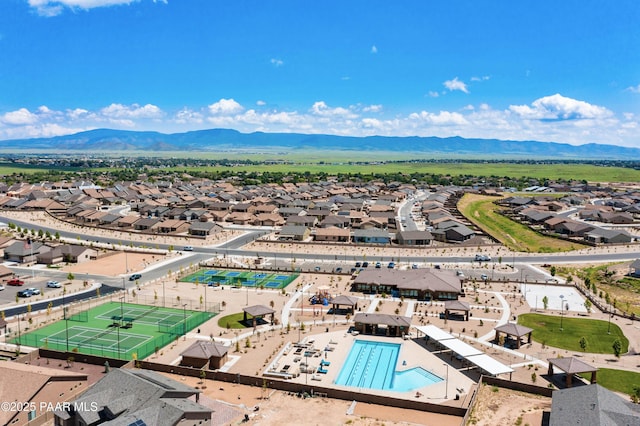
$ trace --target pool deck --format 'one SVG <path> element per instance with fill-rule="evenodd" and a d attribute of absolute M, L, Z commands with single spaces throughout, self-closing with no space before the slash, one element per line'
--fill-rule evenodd
<path fill-rule="evenodd" d="M 371 394 L 436 403 L 447 403 L 455 398 L 456 394 L 460 394 L 460 399 L 454 405 L 462 406 L 469 398 L 469 393 L 476 383 L 452 364 L 445 363 L 436 353 L 431 352 L 434 347 L 428 347 L 416 340 L 382 336 L 358 335 L 337 331 L 303 337 L 301 345 L 294 344 L 284 348 L 266 370 L 293 376 L 289 380 L 310 385 L 316 384 L 319 386 L 350 390 Z M 354 388 L 334 384 L 356 339 L 401 344 L 396 371 L 401 371 L 417 367 L 421 367 L 446 380 L 407 392 L 403 392 L 364 388 Z M 324 358 L 331 364 L 323 367 L 326 373 L 316 372 Z M 315 372 L 305 373 L 306 364 Z M 306 356 L 305 351 L 313 352 Z M 331 350 L 325 351 L 325 347 Z"/>

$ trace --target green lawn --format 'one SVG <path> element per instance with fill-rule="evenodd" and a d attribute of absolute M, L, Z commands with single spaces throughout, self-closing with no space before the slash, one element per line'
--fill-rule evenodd
<path fill-rule="evenodd" d="M 244 312 L 232 314 L 220 318 L 218 321 L 218 326 L 224 328 L 237 329 L 241 329 L 246 328 L 241 322 L 244 317 Z"/>
<path fill-rule="evenodd" d="M 497 198 L 473 194 L 465 194 L 457 205 L 463 215 L 477 226 L 512 250 L 523 252 L 532 252 L 536 253 L 569 251 L 584 248 L 582 244 L 562 240 L 555 238 L 544 236 L 532 230 L 528 226 L 510 219 L 499 213 L 499 207 L 493 203 Z"/>
<path fill-rule="evenodd" d="M 523 314 L 518 317 L 518 323 L 533 329 L 532 338 L 536 341 L 552 347 L 574 351 L 582 352 L 579 342 L 583 336 L 587 342 L 586 353 L 614 353 L 612 346 L 616 339 L 620 340 L 622 347 L 621 353 L 627 353 L 629 342 L 619 327 L 615 323 L 610 324 L 610 334 L 608 334 L 609 323 L 607 321 L 588 319 L 563 317 L 562 322 L 562 332 L 560 329 L 561 317 L 541 314 Z"/>
<path fill-rule="evenodd" d="M 623 393 L 630 395 L 634 393 L 634 387 L 640 386 L 640 373 L 636 372 L 605 368 L 599 368 L 597 372 L 597 383 L 610 390 Z M 590 381 L 591 373 L 585 373 L 580 375 Z"/>

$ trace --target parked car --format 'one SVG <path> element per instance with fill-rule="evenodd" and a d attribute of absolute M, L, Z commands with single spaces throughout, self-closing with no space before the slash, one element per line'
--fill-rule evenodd
<path fill-rule="evenodd" d="M 192 251 L 194 250 L 192 246 L 184 246 L 183 249 L 183 251 Z"/>
<path fill-rule="evenodd" d="M 375 267 L 376 268 L 381 268 L 381 262 L 376 262 Z"/>
<path fill-rule="evenodd" d="M 5 289 L 4 285 L 0 284 L 0 291 L 1 291 Z"/>
<path fill-rule="evenodd" d="M 362 264 L 363 269 L 364 268 L 367 268 L 369 265 L 368 261 L 364 261 Z"/>
<path fill-rule="evenodd" d="M 396 268 L 395 267 L 395 263 L 393 262 L 389 262 L 387 266 L 387 268 L 392 269 Z"/>
<path fill-rule="evenodd" d="M 17 292 L 18 297 L 27 298 L 27 297 L 31 297 L 33 294 L 29 289 L 25 289 Z"/>
<path fill-rule="evenodd" d="M 61 284 L 57 281 L 48 281 L 46 284 L 47 287 L 50 288 L 60 288 L 61 286 Z"/>
<path fill-rule="evenodd" d="M 335 268 L 335 273 L 341 273 L 342 271 L 342 267 L 339 267 Z"/>
<path fill-rule="evenodd" d="M 138 273 L 135 273 L 129 277 L 129 281 L 133 281 L 141 279 L 142 275 Z"/>
<path fill-rule="evenodd" d="M 418 265 L 416 264 L 412 264 L 412 269 L 418 269 Z"/>
<path fill-rule="evenodd" d="M 463 278 L 465 277 L 463 272 L 461 270 L 457 270 L 456 273 L 457 276 Z"/>
<path fill-rule="evenodd" d="M 487 255 L 476 254 L 475 257 L 475 261 L 491 261 L 491 257 Z"/>
<path fill-rule="evenodd" d="M 488 280 L 488 276 L 486 274 L 482 274 L 480 278 L 482 279 L 480 280 L 486 281 Z"/>
<path fill-rule="evenodd" d="M 24 285 L 24 281 L 19 279 L 12 279 L 8 281 L 7 284 L 11 286 L 20 286 Z"/>
<path fill-rule="evenodd" d="M 40 295 L 41 293 L 41 291 L 39 289 L 35 288 L 28 288 L 25 290 L 27 290 L 31 291 L 33 295 Z"/>
<path fill-rule="evenodd" d="M 361 262 L 356 262 L 355 265 L 356 269 L 357 268 L 361 267 Z"/>

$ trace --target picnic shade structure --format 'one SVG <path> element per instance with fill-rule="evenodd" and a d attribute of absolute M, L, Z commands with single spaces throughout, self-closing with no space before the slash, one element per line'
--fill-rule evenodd
<path fill-rule="evenodd" d="M 554 374 L 553 367 L 556 367 L 566 373 L 566 387 L 572 387 L 572 379 L 575 374 L 591 372 L 591 378 L 590 383 L 592 384 L 596 383 L 597 368 L 590 365 L 574 357 L 556 358 L 546 360 L 549 362 L 548 375 L 551 376 Z"/>
<path fill-rule="evenodd" d="M 332 308 L 334 312 L 342 306 L 347 306 L 353 315 L 357 308 L 358 298 L 356 297 L 344 295 L 339 295 L 331 300 Z"/>
<path fill-rule="evenodd" d="M 243 322 L 246 323 L 248 319 L 249 314 L 252 318 L 252 326 L 256 327 L 258 319 L 262 319 L 265 315 L 271 315 L 270 321 L 272 325 L 273 323 L 275 310 L 269 307 L 262 305 L 254 305 L 243 308 L 244 315 L 243 316 Z"/>
<path fill-rule="evenodd" d="M 527 336 L 527 343 L 531 343 L 531 338 L 533 329 L 518 324 L 512 323 L 507 323 L 502 325 L 495 328 L 494 331 L 496 332 L 495 337 L 495 341 L 498 342 L 499 341 L 500 333 L 503 333 L 507 335 L 512 337 L 516 342 L 516 348 L 520 348 L 521 344 L 521 340 L 523 336 Z"/>
<path fill-rule="evenodd" d="M 449 320 L 450 311 L 454 311 L 463 312 L 464 318 L 465 321 L 469 321 L 469 315 L 470 307 L 469 303 L 457 300 L 445 301 L 445 318 Z"/>

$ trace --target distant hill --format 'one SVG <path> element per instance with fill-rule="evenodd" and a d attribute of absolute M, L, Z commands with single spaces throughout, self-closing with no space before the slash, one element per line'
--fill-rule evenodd
<path fill-rule="evenodd" d="M 527 157 L 562 159 L 640 159 L 640 149 L 601 144 L 588 144 L 576 146 L 562 143 L 529 141 L 515 141 L 491 139 L 468 139 L 460 137 L 391 137 L 385 136 L 351 137 L 317 134 L 273 133 L 243 133 L 228 129 L 214 129 L 171 134 L 148 131 L 130 131 L 106 129 L 98 129 L 64 136 L 1 141 L 0 146 L 4 151 L 14 149 L 98 152 L 146 151 L 150 152 L 167 151 L 227 151 L 257 149 L 284 149 L 291 151 L 310 149 L 319 150 L 335 150 L 360 152 L 375 151 L 389 151 L 413 153 L 417 155 L 435 154 L 446 155 L 468 155 L 486 158 L 494 156 L 509 157 Z"/>

